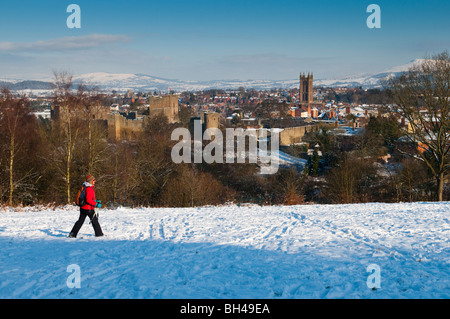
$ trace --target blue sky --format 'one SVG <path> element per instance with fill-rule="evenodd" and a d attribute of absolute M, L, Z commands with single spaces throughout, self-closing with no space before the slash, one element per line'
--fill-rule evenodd
<path fill-rule="evenodd" d="M 356 73 L 375 72 L 450 49 L 450 2 L 446 0 L 410 1 L 334 1 L 326 0 L 314 1 L 290 0 L 268 1 L 212 1 L 91 1 L 2 1 L 0 5 L 0 78 L 50 78 L 53 71 L 69 71 L 76 75 L 89 72 L 138 73 L 167 78 L 188 80 L 237 79 L 295 79 L 300 72 L 313 72 L 317 78 L 339 77 Z M 81 29 L 69 29 L 66 24 L 67 6 L 73 2 L 81 7 Z M 368 29 L 366 7 L 373 2 L 381 7 L 381 29 Z"/>

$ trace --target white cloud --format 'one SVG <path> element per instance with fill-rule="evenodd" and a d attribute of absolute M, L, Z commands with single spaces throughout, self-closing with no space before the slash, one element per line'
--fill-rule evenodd
<path fill-rule="evenodd" d="M 64 37 L 55 39 L 35 41 L 36 42 L 0 42 L 0 52 L 31 52 L 29 51 L 40 52 L 67 51 L 88 49 L 100 47 L 105 44 L 120 43 L 125 43 L 130 41 L 130 37 L 123 35 L 92 34 L 92 35 L 72 37 Z"/>

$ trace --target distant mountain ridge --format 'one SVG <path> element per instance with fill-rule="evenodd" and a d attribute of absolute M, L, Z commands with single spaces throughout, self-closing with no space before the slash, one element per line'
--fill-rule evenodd
<path fill-rule="evenodd" d="M 8 82 L 4 80 L 0 80 L 0 88 L 5 87 L 9 88 L 11 91 L 26 90 L 51 90 L 54 88 L 54 84 L 50 82 L 42 81 L 29 80 L 21 81 Z"/>
<path fill-rule="evenodd" d="M 327 80 L 315 80 L 313 85 L 319 85 L 331 87 L 356 87 L 361 86 L 364 88 L 372 88 L 381 87 L 381 81 L 384 79 L 390 78 L 398 76 L 407 71 L 412 67 L 420 64 L 427 60 L 424 59 L 415 59 L 406 64 L 390 68 L 379 73 L 372 74 L 368 74 L 352 75 L 341 79 Z"/>
<path fill-rule="evenodd" d="M 299 83 L 299 79 L 281 80 L 222 80 L 200 81 L 187 81 L 172 79 L 168 79 L 142 74 L 112 73 L 97 72 L 73 76 L 75 84 L 82 83 L 89 85 L 96 86 L 101 90 L 108 92 L 114 90 L 121 92 L 128 90 L 147 92 L 156 91 L 199 91 L 209 89 L 236 89 L 240 87 L 257 89 L 257 90 L 277 88 L 297 88 Z M 425 60 L 422 59 L 415 59 L 404 65 L 397 66 L 379 73 L 354 75 L 337 79 L 314 79 L 314 86 L 339 87 L 354 87 L 373 88 L 381 86 L 381 80 L 388 77 L 395 77 L 408 70 L 412 66 Z M 51 81 L 44 81 L 0 79 L 0 87 L 8 87 L 12 90 L 50 90 L 54 87 Z"/>

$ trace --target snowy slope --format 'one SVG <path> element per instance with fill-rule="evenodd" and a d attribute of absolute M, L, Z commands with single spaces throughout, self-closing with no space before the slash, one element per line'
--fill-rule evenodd
<path fill-rule="evenodd" d="M 267 150 L 258 149 L 258 160 L 264 159 L 264 163 L 260 163 L 260 168 L 265 167 L 267 173 L 270 174 L 271 171 L 273 175 L 280 167 L 287 166 L 297 166 L 297 169 L 300 171 L 304 169 L 308 162 L 306 159 L 298 158 L 279 150 L 274 152 Z M 269 167 L 273 168 L 269 170 Z M 269 158 L 270 162 L 268 163 Z"/>
<path fill-rule="evenodd" d="M 121 91 L 129 89 L 146 91 L 157 90 L 162 90 L 166 91 L 170 88 L 177 91 L 196 91 L 214 88 L 219 89 L 236 89 L 240 87 L 259 89 L 286 88 L 298 88 L 299 79 L 279 80 L 223 80 L 201 81 L 187 81 L 159 78 L 147 75 L 137 74 L 116 74 L 110 73 L 98 72 L 75 76 L 74 80 L 97 85 L 106 90 L 114 90 Z M 426 60 L 424 59 L 415 59 L 406 64 L 390 68 L 378 73 L 351 75 L 336 79 L 326 79 L 314 78 L 314 85 L 319 86 L 319 85 L 333 87 L 350 86 L 348 87 L 362 86 L 366 88 L 379 87 L 382 79 L 389 77 L 397 76 L 411 67 Z"/>
<path fill-rule="evenodd" d="M 74 77 L 74 81 L 86 83 L 94 85 L 106 91 L 115 90 L 119 92 L 127 91 L 129 89 L 146 92 L 157 90 L 166 91 L 172 90 L 179 91 L 199 91 L 209 89 L 236 89 L 242 86 L 247 88 L 262 89 L 293 87 L 298 86 L 298 80 L 275 81 L 269 80 L 222 80 L 200 81 L 185 81 L 181 80 L 160 78 L 148 75 L 138 74 L 117 74 L 111 73 L 97 72 L 96 73 L 82 74 Z"/>
<path fill-rule="evenodd" d="M 393 67 L 385 70 L 378 73 L 372 73 L 351 75 L 344 77 L 336 79 L 319 79 L 314 81 L 314 85 L 319 85 L 329 87 L 356 87 L 361 86 L 365 88 L 372 88 L 381 87 L 381 81 L 387 79 L 398 76 L 407 71 L 412 67 L 417 65 L 425 61 L 425 59 L 415 59 L 403 65 Z"/>
<path fill-rule="evenodd" d="M 93 238 L 93 228 L 86 221 L 77 239 L 65 238 L 79 215 L 75 207 L 55 209 L 24 209 L 17 211 L 1 209 L 0 218 L 0 298 L 264 298 L 450 298 L 450 207 L 449 203 L 415 203 L 409 204 L 312 205 L 279 207 L 233 206 L 173 209 L 169 208 L 100 210 L 100 222 L 107 237 Z M 381 288 L 373 290 L 367 287 L 367 268 L 371 263 L 380 266 Z M 66 268 L 73 264 L 79 265 L 81 272 L 81 288 L 69 288 L 65 282 L 71 274 Z"/>
<path fill-rule="evenodd" d="M 199 81 L 189 81 L 173 79 L 168 79 L 142 74 L 94 72 L 91 73 L 74 75 L 74 82 L 87 84 L 96 86 L 107 93 L 113 90 L 120 92 L 125 92 L 130 89 L 132 90 L 145 92 L 174 90 L 179 92 L 184 91 L 199 91 L 209 89 L 236 89 L 240 87 L 251 88 L 259 90 L 278 88 L 290 89 L 294 88 L 298 88 L 299 82 L 298 78 L 283 80 L 256 79 L 242 80 L 221 80 Z M 415 59 L 406 64 L 393 67 L 377 73 L 353 74 L 339 78 L 331 79 L 314 77 L 314 86 L 339 87 L 356 87 L 361 86 L 365 88 L 380 87 L 380 80 L 388 77 L 397 76 L 403 72 L 407 71 L 411 66 L 424 61 L 423 59 Z M 8 86 L 18 85 L 22 82 L 28 82 L 23 80 L 5 79 L 0 79 L 0 86 L 4 85 Z M 54 79 L 46 77 L 39 80 L 50 83 Z M 29 85 L 28 89 L 34 89 L 34 87 Z"/>

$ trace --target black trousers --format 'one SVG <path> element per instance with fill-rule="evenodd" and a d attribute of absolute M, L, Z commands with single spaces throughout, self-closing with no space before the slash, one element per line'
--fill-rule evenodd
<path fill-rule="evenodd" d="M 79 218 L 73 227 L 73 228 L 70 234 L 71 236 L 76 237 L 84 222 L 87 216 L 89 217 L 92 223 L 93 229 L 94 227 L 95 236 L 103 236 L 103 233 L 100 225 L 98 219 L 98 215 L 94 213 L 96 212 L 93 210 L 85 210 L 80 208 L 80 214 Z"/>

